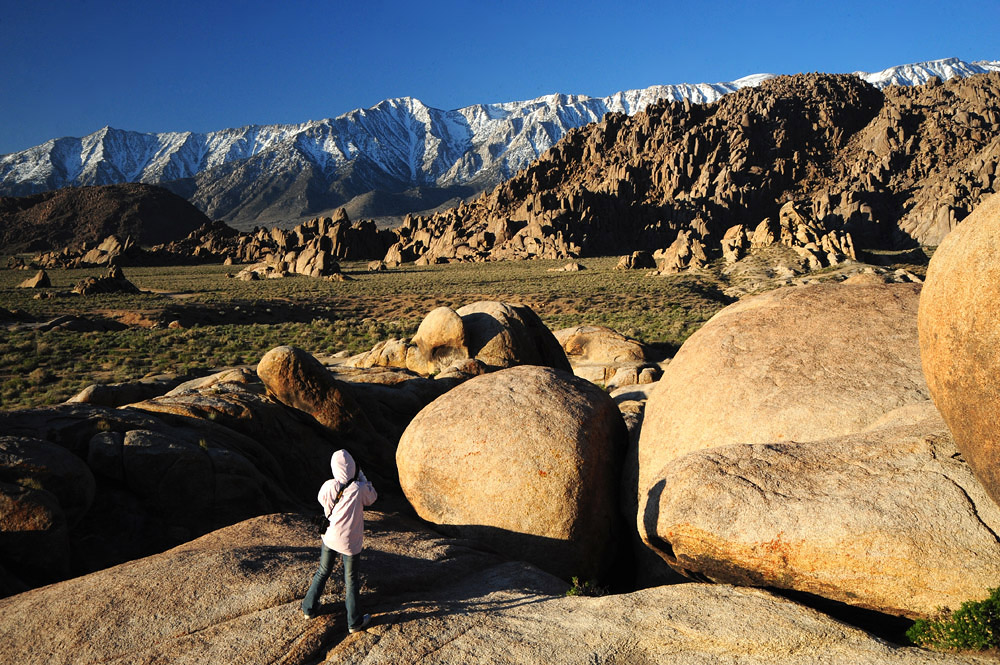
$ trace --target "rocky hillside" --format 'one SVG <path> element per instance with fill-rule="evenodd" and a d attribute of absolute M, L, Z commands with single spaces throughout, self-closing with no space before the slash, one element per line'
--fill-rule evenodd
<path fill-rule="evenodd" d="M 1000 72 L 941 82 L 937 78 L 922 86 L 878 89 L 855 76 L 813 74 L 777 77 L 705 105 L 665 101 L 632 116 L 609 114 L 599 123 L 571 131 L 531 166 L 473 202 L 429 217 L 409 217 L 397 231 L 399 241 L 387 254 L 387 264 L 422 259 L 426 261 L 585 256 L 671 248 L 674 256 L 722 257 L 724 237 L 729 249 L 748 250 L 754 236 L 799 238 L 795 241 L 851 255 L 852 248 L 898 248 L 936 244 L 996 187 L 1000 161 Z"/>
<path fill-rule="evenodd" d="M 209 221 L 205 215 L 187 201 L 165 189 L 150 185 L 127 183 L 127 184 L 63 189 L 24 197 L 0 197 L 0 251 L 8 252 L 49 250 L 69 245 L 96 244 L 113 235 L 123 240 L 130 238 L 132 243 L 151 245 L 179 240 Z"/>

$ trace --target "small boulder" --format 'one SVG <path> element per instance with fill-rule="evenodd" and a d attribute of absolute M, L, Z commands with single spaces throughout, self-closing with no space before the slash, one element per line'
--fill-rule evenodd
<path fill-rule="evenodd" d="M 601 326 L 580 325 L 556 331 L 554 335 L 559 342 L 567 356 L 572 363 L 602 364 L 643 362 L 646 355 L 641 344 L 609 328 Z"/>
<path fill-rule="evenodd" d="M 50 278 L 44 270 L 40 270 L 36 275 L 21 282 L 18 286 L 18 288 L 48 288 L 52 286 Z"/>

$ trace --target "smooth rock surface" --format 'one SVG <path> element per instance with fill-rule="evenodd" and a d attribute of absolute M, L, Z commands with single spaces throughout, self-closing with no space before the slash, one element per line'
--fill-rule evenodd
<path fill-rule="evenodd" d="M 620 468 L 627 444 L 627 431 L 615 403 L 599 388 L 566 372 L 534 366 L 521 366 L 484 375 L 467 381 L 431 403 L 414 418 L 400 440 L 396 455 L 401 487 L 419 516 L 454 533 L 477 538 L 511 557 L 521 558 L 566 579 L 574 575 L 588 580 L 606 571 L 624 521 L 617 511 Z"/>
<path fill-rule="evenodd" d="M 940 243 L 930 262 L 920 303 L 919 318 L 921 356 L 931 395 L 953 434 L 957 445 L 994 501 L 1000 502 L 1000 411 L 1000 385 L 996 379 L 1000 368 L 1000 321 L 997 314 L 1000 301 L 1000 197 L 995 194 L 976 209 Z"/>
<path fill-rule="evenodd" d="M 791 589 L 882 612 L 913 617 L 934 615 L 939 607 L 958 608 L 963 601 L 984 598 L 1000 570 L 1000 509 L 991 500 L 960 457 L 943 421 L 928 402 L 930 416 L 915 423 L 890 425 L 862 433 L 808 443 L 733 445 L 696 452 L 669 463 L 653 488 L 639 528 L 648 543 L 676 569 L 721 582 Z"/>
<path fill-rule="evenodd" d="M 257 367 L 257 373 L 270 393 L 279 401 L 313 416 L 318 422 L 335 431 L 370 431 L 371 425 L 343 384 L 337 381 L 323 365 L 306 351 L 295 347 L 279 346 L 267 352 L 261 359 Z"/>
<path fill-rule="evenodd" d="M 908 284 L 843 286 L 828 284 L 780 289 L 742 300 L 720 311 L 682 345 L 653 391 L 646 408 L 638 454 L 640 495 L 649 489 L 665 464 L 690 452 L 735 443 L 767 443 L 815 440 L 862 431 L 885 413 L 907 404 L 926 401 L 929 393 L 921 370 L 916 324 L 919 285 Z"/>
<path fill-rule="evenodd" d="M 896 647 L 797 604 L 762 591 L 720 585 L 684 584 L 601 598 L 563 597 L 566 584 L 530 566 L 502 560 L 467 541 L 439 537 L 406 518 L 366 511 L 366 547 L 362 562 L 362 603 L 374 618 L 367 632 L 347 635 L 342 600 L 342 576 L 339 564 L 330 579 L 319 618 L 303 620 L 298 608 L 318 559 L 318 539 L 304 518 L 286 514 L 266 516 L 232 526 L 153 557 L 0 600 L 0 661 L 23 665 L 197 663 L 409 663 L 466 664 L 472 662 L 534 664 L 623 663 L 732 664 L 985 663 L 989 660 Z"/>

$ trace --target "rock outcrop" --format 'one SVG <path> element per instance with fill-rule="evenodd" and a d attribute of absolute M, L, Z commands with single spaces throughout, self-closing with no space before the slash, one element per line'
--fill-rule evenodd
<path fill-rule="evenodd" d="M 889 249 L 936 244 L 993 190 L 1000 173 L 1000 72 L 932 85 L 876 89 L 855 76 L 810 74 L 778 77 L 728 95 L 714 103 L 660 102 L 635 115 L 608 114 L 601 122 L 570 131 L 536 162 L 493 190 L 459 207 L 429 216 L 407 216 L 384 260 L 390 265 L 419 260 L 424 263 L 531 258 L 558 258 L 660 251 L 660 273 L 697 268 L 721 256 L 731 259 L 754 248 L 780 242 L 794 248 L 814 269 L 851 258 L 857 247 Z"/>
<path fill-rule="evenodd" d="M 318 619 L 304 620 L 298 606 L 317 561 L 318 539 L 305 519 L 289 514 L 270 515 L 241 523 L 149 558 L 0 601 L 0 661 L 25 665 L 105 662 L 154 663 L 252 662 L 297 665 L 322 662 L 465 663 L 470 661 L 559 665 L 584 662 L 739 663 L 798 665 L 803 663 L 874 664 L 985 663 L 981 659 L 894 646 L 802 606 L 762 591 L 721 585 L 685 584 L 597 598 L 563 596 L 566 584 L 528 565 L 506 562 L 469 541 L 443 538 L 408 519 L 367 511 L 362 604 L 374 617 L 368 632 L 348 636 L 342 604 L 342 574 L 332 575 Z"/>
<path fill-rule="evenodd" d="M 103 293 L 139 293 L 140 291 L 133 283 L 126 278 L 120 267 L 112 266 L 101 277 L 86 277 L 73 287 L 73 292 L 84 296 Z"/>
<path fill-rule="evenodd" d="M 1000 391 L 995 377 L 1000 364 L 1000 327 L 997 323 L 997 303 L 1000 298 L 1000 196 L 994 196 L 973 212 L 967 222 L 946 238 L 932 258 L 920 303 L 919 322 L 921 352 L 924 370 L 932 396 L 955 438 L 956 443 L 976 475 L 996 502 L 1000 503 L 1000 430 L 995 414 L 1000 412 Z"/>
<path fill-rule="evenodd" d="M 49 288 L 52 286 L 51 281 L 47 273 L 43 270 L 39 270 L 34 276 L 23 281 L 18 286 L 18 288 Z"/>
<path fill-rule="evenodd" d="M 935 615 L 940 607 L 958 608 L 964 601 L 983 599 L 994 585 L 1000 562 L 1000 513 L 959 455 L 943 422 L 930 403 L 924 418 L 910 425 L 915 414 L 906 414 L 907 425 L 893 424 L 856 434 L 816 442 L 734 445 L 696 452 L 667 463 L 650 492 L 649 502 L 641 519 L 647 540 L 677 571 L 718 582 L 789 589 L 883 612 L 914 617 Z"/>
<path fill-rule="evenodd" d="M 607 572 L 623 529 L 618 509 L 618 484 L 627 442 L 627 433 L 619 411 L 611 399 L 596 386 L 565 372 L 542 367 L 524 366 L 499 371 L 467 381 L 431 403 L 414 418 L 400 440 L 396 455 L 401 487 L 419 516 L 448 531 L 481 540 L 509 556 L 525 560 L 566 579 L 575 575 L 587 580 Z"/>

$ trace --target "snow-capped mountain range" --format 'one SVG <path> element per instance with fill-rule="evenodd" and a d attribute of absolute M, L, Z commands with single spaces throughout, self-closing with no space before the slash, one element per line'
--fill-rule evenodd
<path fill-rule="evenodd" d="M 527 101 L 476 105 L 448 111 L 432 108 L 411 97 L 388 99 L 370 108 L 354 110 L 338 117 L 292 125 L 257 125 L 205 133 L 140 133 L 107 127 L 82 138 L 59 138 L 20 152 L 0 156 L 0 195 L 24 195 L 63 187 L 130 182 L 162 184 L 189 198 L 211 217 L 243 225 L 296 219 L 329 210 L 372 192 L 404 192 L 415 188 L 467 195 L 496 184 L 529 164 L 571 129 L 596 121 L 609 111 L 633 114 L 663 99 L 708 103 L 743 87 L 754 86 L 775 75 L 759 74 L 724 83 L 663 85 L 620 92 L 607 97 L 555 94 Z M 934 76 L 944 79 L 1000 70 L 1000 61 L 966 62 L 954 58 L 893 67 L 876 73 L 855 72 L 877 87 L 922 84 Z M 411 205 L 436 201 L 419 195 L 408 200 Z"/>

